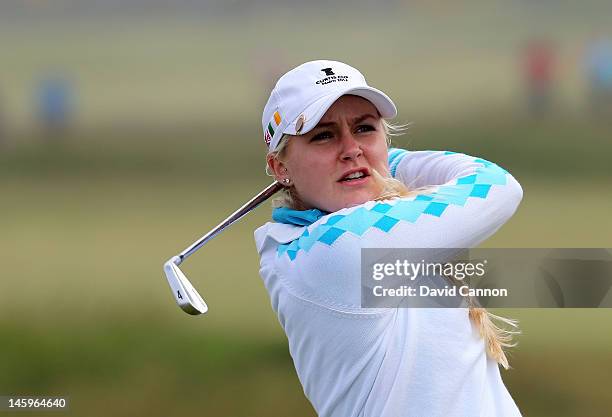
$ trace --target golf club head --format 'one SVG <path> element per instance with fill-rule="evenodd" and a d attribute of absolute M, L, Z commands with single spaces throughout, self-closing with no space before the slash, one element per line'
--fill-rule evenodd
<path fill-rule="evenodd" d="M 164 265 L 164 271 L 175 299 L 180 308 L 187 313 L 193 315 L 198 315 L 206 313 L 208 309 L 207 305 L 179 268 L 178 266 L 181 262 L 181 260 L 177 255 L 169 260 Z"/>

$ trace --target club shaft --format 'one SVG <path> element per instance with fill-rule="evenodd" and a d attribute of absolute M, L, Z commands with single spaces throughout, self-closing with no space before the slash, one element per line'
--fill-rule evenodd
<path fill-rule="evenodd" d="M 199 249 L 209 241 L 228 227 L 243 217 L 282 188 L 282 185 L 277 181 L 275 181 L 228 217 L 222 222 L 191 245 L 178 255 L 181 262 Z"/>

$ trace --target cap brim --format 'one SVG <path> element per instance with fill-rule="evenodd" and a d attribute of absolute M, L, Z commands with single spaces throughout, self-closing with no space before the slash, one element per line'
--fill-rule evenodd
<path fill-rule="evenodd" d="M 389 97 L 381 91 L 372 87 L 359 87 L 340 91 L 335 91 L 332 93 L 321 97 L 304 109 L 300 116 L 293 121 L 285 128 L 284 133 L 292 135 L 307 133 L 315 127 L 330 107 L 343 95 L 353 95 L 361 97 L 371 102 L 377 109 L 382 118 L 394 118 L 397 114 L 397 110 L 395 105 Z M 304 118 L 304 122 L 300 132 L 296 132 L 296 123 L 302 114 Z"/>

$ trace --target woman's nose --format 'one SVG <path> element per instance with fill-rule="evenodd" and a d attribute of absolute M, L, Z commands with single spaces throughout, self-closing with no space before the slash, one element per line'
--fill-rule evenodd
<path fill-rule="evenodd" d="M 341 159 L 345 161 L 354 160 L 363 155 L 360 143 L 354 138 L 352 134 L 347 132 L 342 135 L 341 142 L 342 146 L 341 155 Z"/>

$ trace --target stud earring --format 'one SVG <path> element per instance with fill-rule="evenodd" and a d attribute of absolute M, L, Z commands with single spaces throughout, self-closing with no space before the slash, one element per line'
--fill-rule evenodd
<path fill-rule="evenodd" d="M 289 185 L 290 183 L 290 179 L 288 178 L 284 178 L 282 182 L 286 185 Z"/>

